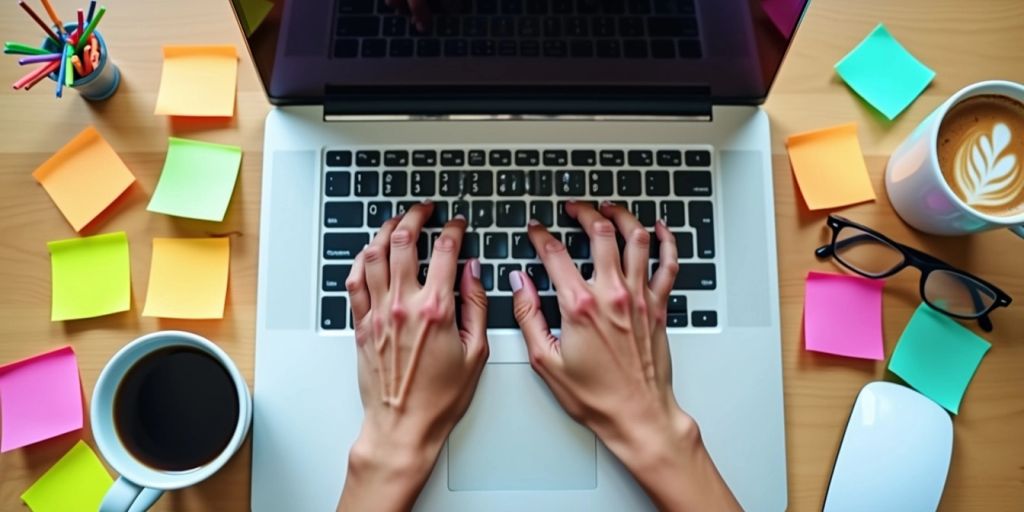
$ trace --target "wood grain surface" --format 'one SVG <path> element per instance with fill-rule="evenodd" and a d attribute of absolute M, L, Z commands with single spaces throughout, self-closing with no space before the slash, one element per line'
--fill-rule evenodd
<path fill-rule="evenodd" d="M 68 344 L 78 353 L 84 396 L 88 399 L 101 369 L 113 352 L 138 335 L 160 329 L 186 329 L 207 336 L 228 351 L 252 383 L 254 355 L 255 296 L 263 122 L 269 107 L 247 54 L 240 57 L 237 114 L 229 121 L 181 121 L 153 115 L 161 64 L 161 43 L 230 43 L 245 51 L 228 2 L 203 0 L 110 0 L 101 29 L 125 78 L 119 91 L 107 103 L 87 103 L 72 92 L 58 102 L 46 83 L 28 93 L 0 88 L 0 321 L 0 363 Z M 842 210 L 843 214 L 994 281 L 1018 301 L 993 315 L 995 331 L 983 336 L 994 344 L 967 392 L 960 415 L 954 418 L 954 455 L 941 510 L 1024 510 L 1024 242 L 1006 231 L 959 238 L 932 237 L 913 231 L 899 220 L 885 198 L 882 175 L 889 154 L 919 121 L 946 97 L 970 82 L 999 78 L 1024 82 L 1024 1 L 902 0 L 814 0 L 765 105 L 771 119 L 779 259 L 790 509 L 820 510 L 836 451 L 856 393 L 868 381 L 887 377 L 884 363 L 820 356 L 803 351 L 801 334 L 804 277 L 809 270 L 836 271 L 833 263 L 816 261 L 811 251 L 825 240 L 824 213 L 807 211 L 796 189 L 784 148 L 785 137 L 797 132 L 855 120 L 878 201 Z M 132 311 L 95 319 L 50 323 L 50 271 L 46 241 L 76 236 L 41 188 L 30 177 L 31 171 L 87 124 L 95 124 L 137 176 L 138 183 L 91 232 L 127 231 L 132 246 Z M 228 233 L 232 238 L 232 260 L 226 317 L 221 321 L 179 321 L 141 318 L 153 236 L 201 236 Z M 169 134 L 243 146 L 243 167 L 226 221 L 218 224 L 153 215 L 144 210 L 162 166 Z M 908 49 L 938 73 L 934 82 L 905 113 L 891 123 L 874 113 L 836 78 L 832 66 L 881 20 Z M 156 510 L 243 510 L 249 508 L 249 444 L 224 470 L 199 486 L 165 495 Z M 0 456 L 0 510 L 23 510 L 19 495 L 81 437 L 91 442 L 89 428 Z M 889 281 L 884 300 L 885 351 L 889 355 L 918 301 L 916 272 L 907 270 Z M 40 35 L 13 1 L 0 3 L 0 32 L 5 40 L 36 42 Z M 0 82 L 11 84 L 21 73 L 11 55 L 2 57 Z M 84 2 L 54 1 L 66 17 Z"/>

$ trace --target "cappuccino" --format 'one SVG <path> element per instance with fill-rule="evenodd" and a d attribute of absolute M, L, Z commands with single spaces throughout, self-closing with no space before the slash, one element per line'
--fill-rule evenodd
<path fill-rule="evenodd" d="M 1024 104 L 1004 95 L 984 94 L 968 98 L 956 104 L 946 113 L 939 127 L 937 146 L 938 161 L 943 177 L 956 196 L 969 207 L 984 214 L 1000 217 L 1012 217 L 1024 213 Z"/>

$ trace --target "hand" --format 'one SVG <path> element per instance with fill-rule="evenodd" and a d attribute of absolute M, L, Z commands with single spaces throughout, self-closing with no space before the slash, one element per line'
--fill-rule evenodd
<path fill-rule="evenodd" d="M 542 312 L 535 286 L 526 274 L 517 271 L 509 276 L 514 293 L 515 316 L 523 332 L 532 366 L 572 418 L 591 429 L 634 475 L 661 510 L 703 510 L 740 509 L 703 446 L 696 422 L 678 406 L 672 389 L 671 366 L 666 328 L 667 302 L 679 267 L 674 237 L 661 220 L 654 229 L 660 243 L 658 271 L 648 280 L 650 234 L 626 208 L 605 202 L 598 213 L 589 203 L 570 202 L 565 210 L 578 221 L 590 239 L 595 269 L 592 280 L 584 281 L 567 254 L 566 247 L 537 222 L 531 221 L 528 235 L 556 288 L 562 317 L 561 339 L 552 336 Z M 627 241 L 620 260 L 616 231 Z"/>
<path fill-rule="evenodd" d="M 338 510 L 409 510 L 430 473 L 445 439 L 468 408 L 489 353 L 486 335 L 486 296 L 479 279 L 479 260 L 468 261 L 461 278 L 462 322 L 461 330 L 455 324 L 454 282 L 457 270 L 457 259 L 466 225 L 465 217 L 458 216 L 447 224 L 434 245 L 425 285 L 418 284 L 417 238 L 434 205 L 426 203 L 413 206 L 403 217 L 387 220 L 371 243 L 357 256 L 346 284 L 352 304 L 358 359 L 358 381 L 365 414 L 362 429 L 350 452 L 348 474 Z"/>

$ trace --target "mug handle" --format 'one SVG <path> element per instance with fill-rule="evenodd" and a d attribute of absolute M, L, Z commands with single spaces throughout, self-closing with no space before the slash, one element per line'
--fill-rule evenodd
<path fill-rule="evenodd" d="M 141 487 L 121 476 L 114 483 L 107 492 L 99 508 L 99 512 L 143 512 L 149 509 L 163 494 L 162 490 Z"/>
<path fill-rule="evenodd" d="M 1020 225 L 1018 226 L 1012 226 L 1011 225 L 1010 230 L 1022 238 L 1024 238 L 1024 225 Z"/>

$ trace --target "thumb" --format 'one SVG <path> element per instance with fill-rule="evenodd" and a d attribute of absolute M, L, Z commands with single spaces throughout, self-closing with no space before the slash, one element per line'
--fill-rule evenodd
<path fill-rule="evenodd" d="M 540 299 L 533 281 L 524 273 L 520 271 L 514 271 L 509 274 L 509 280 L 513 293 L 513 302 L 514 316 L 524 336 L 531 362 L 535 368 L 555 353 L 551 350 L 551 344 L 554 340 L 546 320 L 540 309 Z"/>
<path fill-rule="evenodd" d="M 487 353 L 487 339 L 486 335 L 487 313 L 487 301 L 486 294 L 480 281 L 480 263 L 478 259 L 472 259 L 464 267 L 460 285 L 461 303 L 461 324 L 459 328 L 469 336 L 464 336 L 468 355 L 481 356 Z"/>

